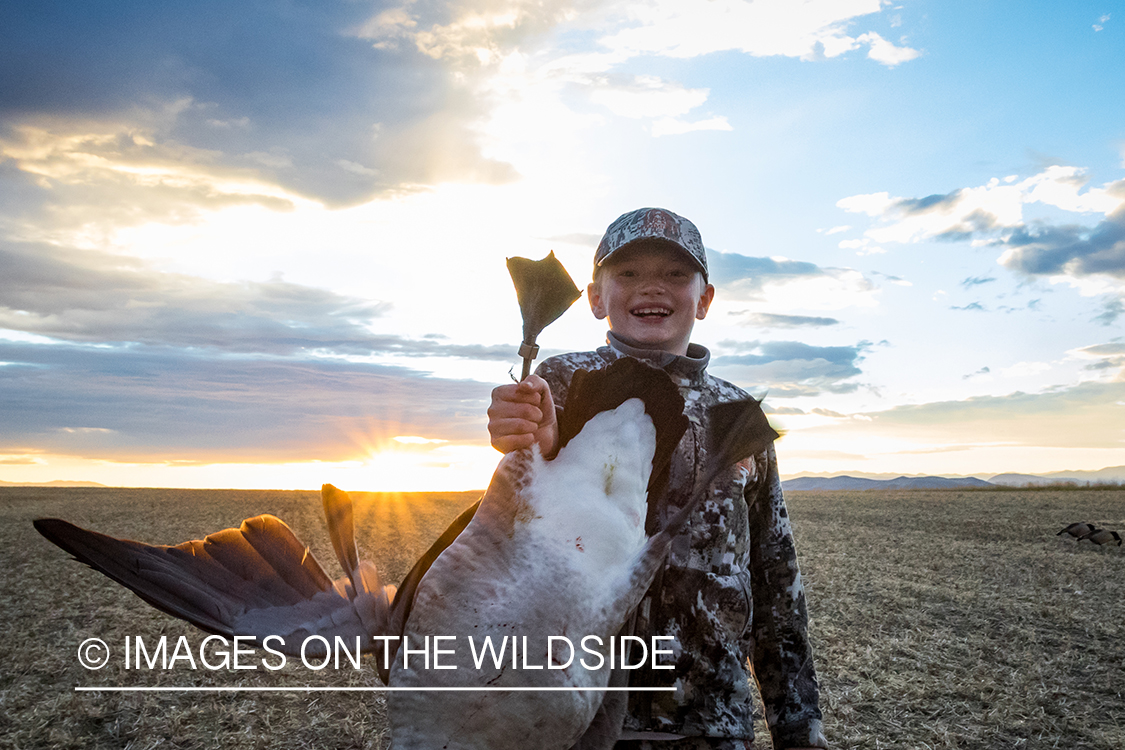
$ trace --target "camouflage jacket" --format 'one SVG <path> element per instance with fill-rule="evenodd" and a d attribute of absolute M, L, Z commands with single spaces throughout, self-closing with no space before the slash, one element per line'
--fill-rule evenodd
<path fill-rule="evenodd" d="M 634 633 L 649 642 L 649 635 L 670 635 L 672 670 L 653 670 L 632 676 L 632 682 L 675 687 L 673 692 L 632 693 L 626 729 L 696 736 L 753 738 L 753 718 L 747 661 L 759 686 L 775 748 L 819 745 L 821 726 L 817 684 L 807 632 L 807 609 L 773 447 L 740 462 L 721 476 L 680 537 L 674 541 L 668 562 L 639 609 Z M 609 334 L 609 345 L 593 351 L 550 357 L 536 371 L 549 383 L 556 406 L 564 410 L 570 378 L 577 369 L 600 369 L 622 356 L 635 356 L 666 370 L 680 388 L 690 425 L 673 458 L 669 487 L 661 503 L 662 514 L 684 505 L 698 491 L 706 452 L 706 409 L 712 404 L 747 397 L 742 389 L 705 373 L 709 351 L 691 344 L 687 357 L 631 348 Z"/>

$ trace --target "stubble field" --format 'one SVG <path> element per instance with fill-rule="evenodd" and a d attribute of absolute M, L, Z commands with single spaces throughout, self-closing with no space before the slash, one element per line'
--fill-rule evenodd
<path fill-rule="evenodd" d="M 827 734 L 838 748 L 1090 748 L 1119 750 L 1125 746 L 1125 551 L 1056 537 L 1056 531 L 1077 520 L 1125 531 L 1125 491 L 792 492 L 788 497 L 809 596 Z M 173 645 L 182 634 L 198 646 L 203 634 L 156 611 L 116 584 L 71 560 L 33 531 L 32 518 L 53 516 L 117 536 L 170 545 L 238 524 L 245 517 L 270 512 L 286 520 L 333 576 L 339 573 L 325 529 L 317 492 L 0 488 L 0 748 L 385 748 L 388 741 L 384 702 L 373 693 L 147 693 L 75 692 L 75 686 L 377 686 L 373 668 L 314 671 L 292 663 L 282 670 L 190 670 L 181 661 L 172 671 L 126 670 L 119 654 L 104 669 L 89 672 L 77 663 L 78 644 L 95 636 L 118 650 L 127 635 L 153 642 L 165 634 Z M 372 495 L 356 494 L 360 550 L 396 582 L 448 521 L 477 498 L 475 493 Z M 769 748 L 767 732 L 759 725 L 759 748 Z"/>

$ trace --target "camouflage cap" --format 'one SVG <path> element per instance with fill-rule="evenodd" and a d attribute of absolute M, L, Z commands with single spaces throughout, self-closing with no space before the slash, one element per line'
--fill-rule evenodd
<path fill-rule="evenodd" d="M 622 215 L 609 226 L 596 251 L 594 261 L 595 267 L 600 266 L 619 250 L 639 240 L 654 239 L 670 242 L 687 253 L 707 281 L 708 273 L 706 255 L 699 231 L 691 221 L 672 212 L 659 208 L 642 208 Z"/>

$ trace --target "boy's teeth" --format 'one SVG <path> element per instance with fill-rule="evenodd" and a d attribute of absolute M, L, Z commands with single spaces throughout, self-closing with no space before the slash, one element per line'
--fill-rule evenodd
<path fill-rule="evenodd" d="M 670 310 L 666 308 L 642 308 L 640 309 L 634 310 L 634 314 L 639 315 L 655 315 L 666 316 L 670 314 Z"/>

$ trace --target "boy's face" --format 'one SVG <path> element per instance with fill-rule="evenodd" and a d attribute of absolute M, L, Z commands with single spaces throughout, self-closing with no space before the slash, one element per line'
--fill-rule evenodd
<path fill-rule="evenodd" d="M 686 354 L 694 321 L 704 319 L 714 295 L 714 286 L 704 283 L 702 275 L 683 252 L 659 243 L 642 243 L 620 249 L 601 268 L 597 280 L 588 286 L 588 298 L 595 317 L 608 320 L 610 329 L 625 342 L 638 348 L 657 349 L 680 355 Z"/>

